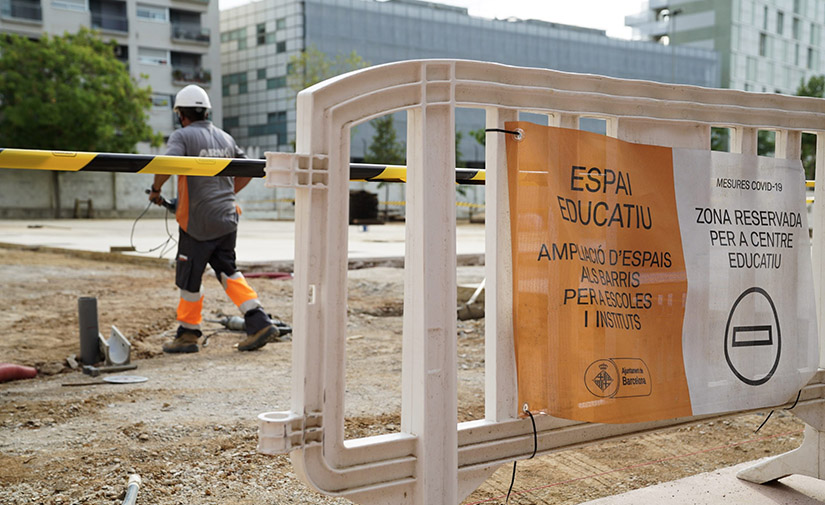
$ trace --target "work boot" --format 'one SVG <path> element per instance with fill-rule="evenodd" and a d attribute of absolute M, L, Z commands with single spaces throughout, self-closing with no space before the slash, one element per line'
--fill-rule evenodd
<path fill-rule="evenodd" d="M 249 351 L 261 348 L 269 342 L 279 337 L 279 331 L 275 325 L 269 325 L 250 335 L 238 344 L 238 351 Z"/>
<path fill-rule="evenodd" d="M 168 353 L 193 353 L 199 351 L 198 345 L 198 341 L 202 334 L 201 330 L 196 330 L 179 327 L 175 338 L 170 342 L 165 343 L 162 347 L 163 352 Z"/>

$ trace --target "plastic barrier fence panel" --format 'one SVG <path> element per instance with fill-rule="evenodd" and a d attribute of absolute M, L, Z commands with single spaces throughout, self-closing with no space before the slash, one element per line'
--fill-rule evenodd
<path fill-rule="evenodd" d="M 507 136 L 513 267 L 514 324 L 519 404 L 557 417 L 588 422 L 628 423 L 766 407 L 786 402 L 815 375 L 819 357 L 810 244 L 806 214 L 804 173 L 800 161 L 637 144 L 587 132 L 511 121 L 505 127 L 524 134 Z"/>

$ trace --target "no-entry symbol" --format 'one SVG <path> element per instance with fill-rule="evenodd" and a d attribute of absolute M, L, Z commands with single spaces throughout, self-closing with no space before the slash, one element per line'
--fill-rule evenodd
<path fill-rule="evenodd" d="M 737 378 L 748 385 L 757 386 L 765 383 L 772 377 L 778 366 L 781 353 L 781 337 L 780 324 L 775 306 L 769 294 L 763 288 L 753 287 L 743 292 L 733 304 L 726 324 L 724 352 L 727 363 Z"/>

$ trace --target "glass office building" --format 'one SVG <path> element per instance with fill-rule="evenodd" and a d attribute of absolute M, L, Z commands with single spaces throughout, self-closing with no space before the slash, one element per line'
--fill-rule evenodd
<path fill-rule="evenodd" d="M 654 43 L 608 38 L 603 31 L 534 20 L 494 20 L 470 16 L 466 9 L 415 0 L 262 0 L 221 12 L 221 52 L 223 75 L 224 126 L 244 145 L 260 146 L 262 150 L 291 151 L 295 128 L 294 92 L 286 85 L 290 57 L 312 46 L 332 57 L 354 51 L 371 64 L 418 58 L 451 58 L 480 60 L 582 73 L 714 87 L 720 85 L 719 57 L 713 50 L 693 47 L 667 47 Z M 483 125 L 483 115 L 478 111 L 459 111 L 456 120 L 458 129 L 466 131 Z M 357 128 L 351 154 L 357 159 L 362 156 L 372 136 L 371 127 L 365 125 Z M 483 159 L 483 149 L 468 135 L 463 135 L 461 150 L 465 159 L 471 162 Z M 403 136 L 404 121 L 396 121 L 396 127 Z"/>
<path fill-rule="evenodd" d="M 823 73 L 825 66 L 822 49 L 822 34 L 825 23 L 825 0 L 717 0 L 710 2 L 703 0 L 650 0 L 643 12 L 626 17 L 626 23 L 644 38 L 655 41 L 671 40 L 676 47 L 694 47 L 716 50 L 721 57 L 721 87 L 750 91 L 795 94 L 800 82 Z"/>

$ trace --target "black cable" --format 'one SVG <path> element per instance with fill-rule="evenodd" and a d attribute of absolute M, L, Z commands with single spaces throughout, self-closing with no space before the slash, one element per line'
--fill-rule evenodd
<path fill-rule="evenodd" d="M 537 452 L 537 430 L 534 417 L 532 413 L 526 408 L 524 408 L 524 412 L 526 412 L 530 417 L 532 425 L 533 430 L 534 446 L 533 451 L 531 455 L 528 459 L 533 459 Z M 509 486 L 505 501 L 505 505 L 509 504 L 509 499 L 514 486 L 515 479 L 517 466 L 517 461 L 514 461 L 512 474 L 510 486 Z"/>
<path fill-rule="evenodd" d="M 771 410 L 767 417 L 765 419 L 755 431 L 757 434 L 761 429 L 768 421 L 771 417 L 774 411 L 775 410 Z M 801 390 L 799 390 L 796 398 L 792 405 L 788 408 L 782 410 L 791 410 L 796 407 L 801 397 Z"/>
<path fill-rule="evenodd" d="M 171 244 L 173 248 L 177 243 L 176 239 L 174 238 L 169 230 L 168 221 L 169 210 L 167 208 L 164 216 L 165 226 L 168 238 L 159 245 L 144 251 L 138 250 L 135 245 L 134 240 L 134 235 L 137 223 L 148 211 L 151 206 L 154 203 L 150 201 L 146 207 L 134 221 L 131 229 L 130 238 L 130 245 L 136 253 L 146 254 L 161 250 L 160 257 L 163 257 L 172 247 L 166 248 Z"/>
<path fill-rule="evenodd" d="M 518 138 L 520 138 L 523 134 L 523 132 L 518 130 L 510 130 L 495 128 L 488 128 L 484 130 L 486 131 L 484 132 L 496 132 L 510 134 L 514 135 Z"/>
<path fill-rule="evenodd" d="M 509 504 L 509 498 L 513 488 L 516 474 L 517 461 L 513 461 L 513 468 L 510 486 L 509 486 L 505 502 L 505 505 Z"/>
<path fill-rule="evenodd" d="M 798 394 L 792 406 L 788 408 L 784 409 L 785 410 L 791 410 L 796 407 L 800 399 L 801 395 L 801 390 L 799 390 Z"/>
<path fill-rule="evenodd" d="M 771 410 L 765 419 L 755 431 L 757 434 L 768 421 L 771 417 L 774 411 L 775 410 Z"/>
<path fill-rule="evenodd" d="M 530 417 L 532 423 L 534 442 L 534 447 L 533 452 L 530 457 L 530 458 L 527 459 L 533 459 L 535 456 L 537 452 L 537 431 L 535 422 L 533 414 L 528 410 L 526 408 L 525 411 Z"/>

